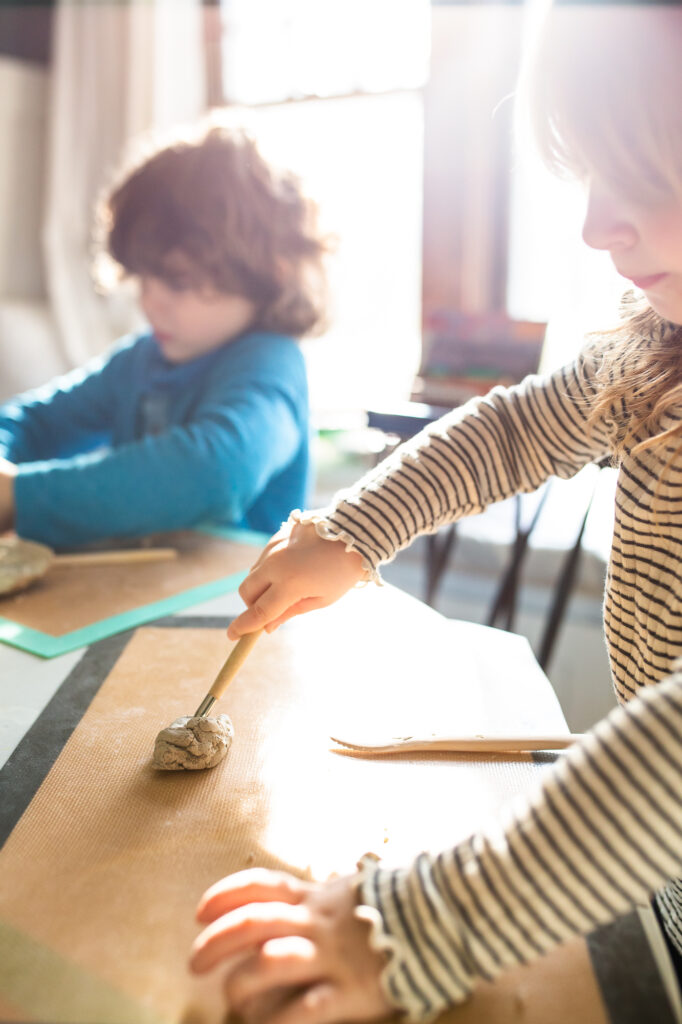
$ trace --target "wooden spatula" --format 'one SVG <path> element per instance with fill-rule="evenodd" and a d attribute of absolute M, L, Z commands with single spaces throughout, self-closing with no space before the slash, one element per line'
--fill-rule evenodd
<path fill-rule="evenodd" d="M 70 554 L 56 554 L 48 545 L 13 537 L 0 539 L 0 595 L 7 595 L 23 590 L 54 567 L 93 567 L 115 564 L 130 565 L 169 560 L 177 557 L 178 553 L 175 548 L 159 547 L 89 551 Z"/>
<path fill-rule="evenodd" d="M 443 752 L 488 753 L 523 752 L 564 749 L 583 738 L 581 734 L 567 734 L 562 736 L 543 736 L 489 737 L 480 736 L 460 737 L 433 736 L 429 737 L 409 736 L 391 738 L 382 743 L 370 744 L 360 744 L 334 737 L 329 738 L 345 750 L 369 756 L 391 753 L 439 751 Z"/>

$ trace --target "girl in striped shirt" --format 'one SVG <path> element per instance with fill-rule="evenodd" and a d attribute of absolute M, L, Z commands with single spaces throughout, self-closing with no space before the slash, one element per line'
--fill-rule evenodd
<path fill-rule="evenodd" d="M 425 1021 L 465 999 L 477 982 L 540 956 L 574 935 L 586 934 L 652 898 L 675 961 L 682 963 L 682 759 L 682 113 L 682 7 L 676 4 L 555 9 L 548 20 L 533 69 L 534 112 L 540 143 L 551 165 L 582 177 L 589 195 L 583 233 L 587 245 L 608 251 L 617 269 L 637 290 L 618 329 L 589 343 L 574 362 L 546 378 L 534 376 L 509 389 L 498 388 L 452 412 L 410 441 L 325 510 L 293 516 L 267 547 L 240 590 L 248 609 L 229 627 L 232 640 L 262 625 L 270 632 L 293 615 L 330 604 L 362 579 L 377 579 L 377 568 L 418 536 L 519 492 L 533 490 L 552 475 L 569 478 L 585 465 L 611 454 L 619 468 L 613 543 L 607 578 L 604 616 L 614 684 L 621 704 L 543 775 L 542 785 L 496 828 L 481 832 L 436 856 L 424 853 L 401 871 L 364 862 L 357 876 L 317 884 L 266 871 L 241 872 L 216 884 L 203 898 L 198 917 L 205 924 L 190 961 L 199 973 L 223 962 L 229 1003 L 252 1020 L 280 1024 L 314 1024 L 379 1019 L 399 1009 L 409 1021 Z"/>

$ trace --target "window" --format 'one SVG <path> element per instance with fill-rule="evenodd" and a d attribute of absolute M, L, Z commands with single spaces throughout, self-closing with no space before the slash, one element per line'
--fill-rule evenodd
<path fill-rule="evenodd" d="M 295 171 L 319 203 L 324 225 L 339 241 L 329 269 L 332 288 L 332 327 L 326 335 L 306 342 L 313 412 L 318 425 L 360 422 L 359 412 L 371 404 L 407 396 L 420 357 L 421 231 L 423 126 L 421 89 L 427 75 L 429 48 L 429 4 L 423 0 L 316 0 L 222 0 L 219 23 L 220 77 L 213 73 L 214 99 L 238 109 L 239 119 L 253 131 L 265 156 Z"/>
<path fill-rule="evenodd" d="M 320 204 L 324 225 L 338 237 L 338 249 L 331 262 L 332 326 L 326 336 L 305 343 L 315 421 L 332 425 L 354 420 L 367 407 L 408 397 L 422 354 L 422 302 L 470 311 L 506 311 L 514 320 L 550 321 L 543 362 L 554 366 L 576 352 L 587 325 L 595 326 L 606 297 L 620 290 L 604 254 L 590 253 L 580 239 L 581 197 L 576 187 L 557 181 L 541 166 L 527 134 L 513 155 L 511 146 L 513 94 L 523 37 L 545 0 L 529 0 L 523 5 L 430 4 L 424 0 L 259 0 L 223 0 L 213 11 L 213 104 L 233 107 L 258 138 L 266 156 L 293 169 Z M 424 109 L 427 120 L 426 169 L 424 168 Z M 425 169 L 427 214 L 424 228 L 423 198 Z"/>
<path fill-rule="evenodd" d="M 402 0 L 398 6 L 394 0 L 221 0 L 222 22 L 222 76 L 223 98 L 227 103 L 251 105 L 309 98 L 385 92 L 421 87 L 425 79 L 428 59 L 428 3 L 423 0 Z"/>

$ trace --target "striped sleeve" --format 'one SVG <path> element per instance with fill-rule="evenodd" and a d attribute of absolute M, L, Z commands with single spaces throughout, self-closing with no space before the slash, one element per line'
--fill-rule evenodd
<path fill-rule="evenodd" d="M 594 350 L 589 348 L 572 364 L 547 377 L 532 376 L 510 389 L 499 388 L 454 410 L 401 446 L 348 492 L 339 496 L 332 509 L 322 510 L 326 537 L 343 539 L 362 555 L 370 569 L 390 559 L 420 533 L 432 532 L 445 524 L 483 510 L 491 504 L 520 492 L 531 492 L 553 475 L 569 479 L 583 466 L 605 456 L 612 448 L 606 424 L 587 425 L 594 394 Z"/>
<path fill-rule="evenodd" d="M 382 979 L 387 997 L 414 1022 L 430 1020 L 447 1007 L 463 1001 L 478 980 L 494 978 L 506 968 L 539 957 L 572 936 L 586 934 L 642 902 L 679 871 L 682 860 L 682 671 L 657 686 L 645 689 L 625 707 L 615 709 L 547 772 L 535 793 L 510 807 L 505 821 L 436 856 L 424 853 L 406 870 L 390 870 L 364 863 L 359 895 L 373 926 L 373 946 L 388 951 L 388 962 Z"/>

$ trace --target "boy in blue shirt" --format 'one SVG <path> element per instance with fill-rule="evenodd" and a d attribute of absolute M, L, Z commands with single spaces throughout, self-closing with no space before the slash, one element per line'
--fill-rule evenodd
<path fill-rule="evenodd" d="M 108 197 L 102 209 L 106 247 L 123 272 L 136 277 L 149 331 L 122 341 L 100 359 L 0 406 L 0 528 L 60 548 L 116 537 L 130 537 L 193 526 L 210 520 L 271 533 L 292 508 L 304 505 L 309 475 L 309 426 L 306 371 L 297 340 L 320 325 L 323 314 L 323 258 L 326 247 L 317 230 L 314 206 L 302 195 L 296 178 L 270 169 L 246 135 L 213 126 L 196 138 L 164 147 L 127 175 Z"/>

